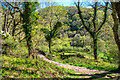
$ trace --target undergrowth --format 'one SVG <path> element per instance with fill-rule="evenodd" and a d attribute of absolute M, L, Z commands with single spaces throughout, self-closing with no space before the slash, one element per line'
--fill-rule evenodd
<path fill-rule="evenodd" d="M 69 73 L 73 72 L 73 70 L 70 70 L 62 68 L 58 66 L 45 61 L 43 59 L 39 58 L 39 60 L 35 59 L 27 58 L 23 58 L 21 57 L 17 58 L 13 56 L 5 55 L 2 56 L 3 61 L 2 70 L 2 77 L 7 78 L 16 78 L 14 77 L 23 78 L 53 78 L 57 77 L 59 78 L 66 77 L 70 74 Z"/>
<path fill-rule="evenodd" d="M 80 58 L 75 56 L 73 57 L 66 58 L 62 60 L 60 57 L 60 55 L 56 55 L 56 58 L 55 59 L 51 59 L 53 60 L 61 63 L 68 64 L 76 66 L 83 67 L 91 69 L 99 70 L 106 71 L 112 71 L 117 69 L 118 64 L 111 63 L 106 61 L 106 62 L 101 60 L 100 58 L 97 63 L 96 61 L 95 63 L 94 59 L 90 58 L 92 59 L 86 57 L 92 57 L 88 55 L 86 56 L 84 57 L 86 58 Z M 67 54 L 65 53 L 67 56 L 68 54 L 67 52 Z"/>

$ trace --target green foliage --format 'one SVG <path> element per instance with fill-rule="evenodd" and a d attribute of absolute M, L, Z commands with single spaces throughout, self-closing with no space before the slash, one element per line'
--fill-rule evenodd
<path fill-rule="evenodd" d="M 69 49 L 70 45 L 70 39 L 68 37 L 64 37 L 66 38 L 54 39 L 52 43 L 53 43 L 52 51 L 53 49 L 55 52 L 63 50 L 63 48 L 67 48 L 68 47 Z"/>
<path fill-rule="evenodd" d="M 56 66 L 45 61 L 42 60 L 44 59 L 39 59 L 39 61 L 37 64 L 39 66 L 36 66 L 36 60 L 37 62 L 38 60 L 35 59 L 33 60 L 29 58 L 20 58 L 22 57 L 17 58 L 13 56 L 9 56 L 3 55 L 2 57 L 3 61 L 2 70 L 2 77 L 5 78 L 14 78 L 12 77 L 17 78 L 17 77 L 20 78 L 51 78 L 58 77 L 67 76 L 69 72 L 70 73 L 74 71 L 70 70 L 67 70 L 63 68 L 57 66 L 55 67 Z"/>
<path fill-rule="evenodd" d="M 3 36 L 2 40 L 3 44 L 7 44 L 7 48 L 3 46 L 5 48 L 1 49 L 8 54 L 2 54 L 3 63 L 2 67 L 3 77 L 8 77 L 13 78 L 11 77 L 26 78 L 48 78 L 61 77 L 59 78 L 66 77 L 74 77 L 69 75 L 72 71 L 73 70 L 68 70 L 57 66 L 47 62 L 42 59 L 34 59 L 26 58 L 28 51 L 27 45 L 25 45 L 26 41 L 25 43 L 24 37 L 26 38 L 33 48 L 38 48 L 44 52 L 48 52 L 49 48 L 51 48 L 53 52 L 51 53 L 56 55 L 54 59 L 52 58 L 54 57 L 47 55 L 46 57 L 49 59 L 66 64 L 89 68 L 89 69 L 106 70 L 108 71 L 116 69 L 118 65 L 117 63 L 118 59 L 118 54 L 117 56 L 118 51 L 117 47 L 113 38 L 112 27 L 113 23 L 112 19 L 110 15 L 108 15 L 108 21 L 100 31 L 98 35 L 98 44 L 97 42 L 98 48 L 98 64 L 96 68 L 96 62 L 94 62 L 93 57 L 93 49 L 92 51 L 93 46 L 91 37 L 87 31 L 86 31 L 81 22 L 78 15 L 76 9 L 77 11 L 76 7 L 51 6 L 41 9 L 37 11 L 38 4 L 35 2 L 28 2 L 30 3 L 24 2 L 21 6 L 23 13 L 22 18 L 23 16 L 23 25 L 19 25 L 16 29 L 16 33 L 17 33 L 22 30 L 22 33 L 20 33 L 13 37 L 11 35 L 12 28 L 10 28 L 10 33 L 5 33 L 6 36 Z M 83 8 L 82 6 L 81 10 L 83 11 L 83 15 L 86 25 L 88 25 L 87 21 L 91 22 L 93 18 L 93 13 L 92 8 Z M 85 58 L 71 57 L 67 58 L 63 60 L 59 57 L 64 53 L 66 54 L 64 55 L 79 54 L 77 53 L 84 55 Z M 104 15 L 102 10 L 98 10 L 97 15 L 98 13 L 98 16 L 96 20 L 96 24 L 98 27 L 101 23 L 103 17 L 102 16 Z M 53 47 L 51 47 L 48 48 L 48 44 Z M 73 76 L 77 78 L 82 76 Z M 23 29 L 18 29 L 22 26 Z M 25 34 L 22 34 L 24 30 Z M 38 61 L 37 66 L 36 65 L 36 61 L 37 63 Z M 0 35 L 4 35 L 2 34 L 0 33 Z M 17 42 L 21 41 L 21 43 Z M 110 12 L 107 13 L 111 14 Z M 91 25 L 93 26 L 92 22 Z M 18 16 L 19 12 L 17 15 Z"/>
<path fill-rule="evenodd" d="M 50 63 L 45 61 L 42 59 L 38 57 L 38 59 L 36 59 L 26 58 L 27 53 L 28 55 L 27 49 L 25 44 L 21 43 L 20 44 L 15 47 L 17 48 L 8 48 L 7 54 L 8 53 L 10 54 L 8 55 L 4 55 L 3 53 L 2 58 L 2 77 L 5 78 L 50 78 L 59 77 L 61 78 L 66 76 L 70 74 L 69 73 L 73 72 L 73 70 L 71 70 L 65 69 Z M 8 39 L 12 41 L 14 40 L 11 40 L 11 38 Z M 37 61 L 37 66 L 36 64 Z"/>
<path fill-rule="evenodd" d="M 23 13 L 21 14 L 23 19 L 23 25 L 22 26 L 24 31 L 27 44 L 29 53 L 29 55 L 32 54 L 32 48 L 33 46 L 31 38 L 32 38 L 32 34 L 31 33 L 33 29 L 32 27 L 33 23 L 35 26 L 37 23 L 38 16 L 36 15 L 36 11 L 38 4 L 38 2 L 23 2 Z"/>
<path fill-rule="evenodd" d="M 93 49 L 92 51 L 93 46 L 91 37 L 84 28 L 79 18 L 78 19 L 79 15 L 77 13 L 77 8 L 75 7 L 64 7 L 60 6 L 61 9 L 62 7 L 62 10 L 66 9 L 66 15 L 61 15 L 65 18 L 64 21 L 61 21 L 63 24 L 61 31 L 62 31 L 63 28 L 63 32 L 64 31 L 60 37 L 64 37 L 65 39 L 64 34 L 68 36 L 70 40 L 66 44 L 67 39 L 66 41 L 62 40 L 62 38 L 61 38 L 57 40 L 53 40 L 53 45 L 52 50 L 57 51 L 61 51 L 68 52 L 73 50 L 73 51 L 77 50 L 76 51 L 82 51 L 88 53 L 92 55 Z M 108 15 L 108 21 L 105 23 L 103 28 L 101 28 L 101 30 L 98 36 L 99 40 L 98 38 L 98 42 L 97 44 L 99 48 L 98 47 L 98 51 L 99 53 L 97 54 L 101 53 L 101 52 L 105 54 L 105 56 L 109 56 L 111 58 L 113 58 L 113 57 L 110 55 L 114 53 L 114 60 L 118 58 L 115 58 L 116 54 L 117 49 L 114 42 L 112 38 L 113 37 L 112 28 L 111 28 L 113 24 L 112 21 L 113 23 L 111 16 L 112 15 Z M 55 6 L 52 6 L 52 7 L 49 7 L 39 10 L 41 12 L 40 15 L 44 20 L 43 22 L 47 24 L 48 23 L 49 25 L 49 20 L 46 19 L 52 14 L 45 13 L 51 10 L 51 8 L 53 9 L 52 10 L 59 8 Z M 82 7 L 81 10 L 84 12 L 82 13 L 85 18 L 84 19 L 84 20 L 88 20 L 89 23 L 92 20 L 93 16 L 93 9 L 91 8 L 86 8 Z M 99 26 L 99 23 L 100 25 L 102 20 L 104 13 L 103 15 L 103 10 L 98 10 L 97 20 L 96 23 L 97 21 L 99 22 L 95 25 Z M 72 47 L 70 49 L 69 42 L 72 43 L 74 43 L 77 47 L 77 45 L 79 46 L 78 49 L 74 46 L 74 50 Z M 80 38 L 78 39 L 75 38 L 75 36 L 76 34 L 80 34 Z M 107 47 L 105 47 L 105 44 L 111 44 Z M 65 46 L 61 44 L 69 45 L 67 46 Z M 45 28 L 49 29 L 49 27 L 47 27 Z M 75 27 L 79 27 L 77 28 L 75 30 Z M 112 49 L 113 47 L 114 44 L 114 49 Z M 110 14 L 109 10 L 108 13 L 109 14 Z M 64 43 L 61 42 L 65 41 L 64 42 Z M 49 9 L 48 11 L 46 10 Z M 53 13 L 52 15 L 54 15 Z M 52 19 L 54 19 L 53 17 Z M 65 25 L 65 29 L 64 27 Z M 83 43 L 84 41 L 84 45 Z M 67 28 L 68 27 L 70 28 Z"/>
<path fill-rule="evenodd" d="M 85 67 L 91 69 L 101 70 L 106 71 L 116 70 L 117 68 L 117 64 L 110 63 L 108 62 L 104 62 L 99 60 L 97 64 L 97 68 L 96 65 L 96 61 L 95 63 L 94 59 L 87 58 L 83 59 L 85 58 L 72 57 L 68 57 L 70 58 L 62 60 L 60 59 L 55 59 L 56 61 L 61 63 L 68 64 L 76 66 Z M 53 60 L 54 60 L 54 59 L 53 58 Z"/>
<path fill-rule="evenodd" d="M 59 49 L 58 48 L 58 52 L 71 52 L 69 53 L 74 52 L 81 52 L 81 48 L 75 47 L 63 47 Z"/>
<path fill-rule="evenodd" d="M 4 41 L 6 45 L 7 44 L 8 47 L 13 48 L 17 48 L 15 47 L 20 44 L 19 43 L 17 40 L 15 40 L 13 36 L 9 35 Z"/>
<path fill-rule="evenodd" d="M 47 41 L 51 41 L 51 39 L 56 37 L 58 35 L 57 31 L 59 27 L 60 28 L 62 25 L 62 23 L 58 21 L 54 27 L 50 27 L 53 28 L 49 31 L 47 28 L 43 28 L 40 30 L 44 32 L 42 33 L 45 33 L 45 37 Z"/>
<path fill-rule="evenodd" d="M 52 39 L 57 37 L 59 35 L 58 30 L 62 25 L 62 23 L 58 21 L 54 26 L 55 27 L 50 26 L 50 32 L 48 29 L 44 28 L 41 29 L 41 32 L 42 30 L 44 34 L 45 32 L 45 38 L 46 40 L 49 44 L 49 51 L 51 54 L 51 47 Z"/>

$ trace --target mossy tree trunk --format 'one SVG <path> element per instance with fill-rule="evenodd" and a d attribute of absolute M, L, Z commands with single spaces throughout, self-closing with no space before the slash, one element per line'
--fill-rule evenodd
<path fill-rule="evenodd" d="M 27 45 L 29 54 L 29 57 L 32 53 L 32 39 L 31 41 L 32 36 L 31 31 L 32 33 L 32 24 L 36 25 L 37 23 L 38 15 L 37 17 L 35 13 L 34 13 L 36 10 L 39 4 L 37 3 L 39 2 L 23 2 L 22 4 L 22 8 L 24 9 L 21 9 L 17 6 L 15 4 L 15 6 L 10 3 L 6 1 L 7 4 L 10 4 L 8 5 L 15 9 L 17 9 L 20 13 L 20 22 L 23 24 L 22 27 L 24 31 Z M 12 33 L 14 37 L 14 32 L 16 31 L 14 31 L 16 27 L 17 24 L 18 26 L 18 22 L 16 25 L 14 21 L 14 24 L 13 33 Z M 15 22 L 15 19 L 14 20 Z"/>
<path fill-rule="evenodd" d="M 31 12 L 30 3 L 28 2 L 24 2 L 23 7 L 24 5 L 23 18 L 23 28 L 26 36 L 26 40 L 29 54 L 29 57 L 32 53 L 32 47 L 31 34 L 31 30 L 32 28 L 30 23 L 31 23 L 30 19 L 31 15 L 30 10 Z"/>
<path fill-rule="evenodd" d="M 114 25 L 112 29 L 113 29 L 114 37 L 116 43 L 119 51 L 118 52 L 118 58 L 119 60 L 118 65 L 119 63 L 118 69 L 120 72 L 120 41 L 118 32 L 118 28 L 120 23 L 119 19 L 120 21 L 120 11 L 117 11 L 119 6 L 120 9 L 120 3 L 118 2 L 111 2 L 112 6 L 112 16 L 114 21 Z M 118 6 L 118 4 L 119 4 L 119 5 Z"/>

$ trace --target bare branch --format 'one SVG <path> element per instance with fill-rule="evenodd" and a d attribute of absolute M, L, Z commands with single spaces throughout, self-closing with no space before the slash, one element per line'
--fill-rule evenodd
<path fill-rule="evenodd" d="M 108 3 L 107 1 L 106 6 L 104 12 L 104 19 L 102 23 L 99 27 L 97 31 L 96 32 L 98 33 L 104 24 L 106 20 L 107 16 Z"/>
<path fill-rule="evenodd" d="M 88 32 L 92 35 L 92 33 L 89 28 L 85 25 L 85 21 L 83 19 L 82 13 L 80 9 L 80 1 L 78 1 L 78 6 L 76 2 L 74 2 L 78 10 L 78 13 L 83 25 Z"/>
<path fill-rule="evenodd" d="M 105 8 L 107 6 L 102 6 L 102 5 L 97 9 Z M 110 8 L 109 6 L 108 9 L 112 10 L 111 6 Z"/>
<path fill-rule="evenodd" d="M 15 6 L 14 6 L 10 3 L 6 1 L 6 3 L 13 7 L 14 8 L 18 9 L 21 14 L 22 14 L 22 11 L 19 7 Z"/>
<path fill-rule="evenodd" d="M 74 3 L 76 6 L 77 7 L 78 6 L 75 1 Z"/>
<path fill-rule="evenodd" d="M 95 7 L 93 7 L 94 9 L 94 17 L 92 21 L 93 21 L 94 31 L 95 33 L 96 29 L 96 23 L 95 23 L 97 10 L 97 2 L 95 2 Z"/>

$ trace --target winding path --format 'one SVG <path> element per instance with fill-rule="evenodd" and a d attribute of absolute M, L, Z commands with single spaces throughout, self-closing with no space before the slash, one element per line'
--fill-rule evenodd
<path fill-rule="evenodd" d="M 75 66 L 61 63 L 57 62 L 47 59 L 44 55 L 41 54 L 37 55 L 41 58 L 43 58 L 43 60 L 48 61 L 50 63 L 52 63 L 64 68 L 71 69 L 75 71 L 75 73 L 82 74 L 82 75 L 86 75 L 87 73 L 87 75 L 96 77 L 100 78 L 105 77 L 106 78 L 113 79 L 120 80 L 120 78 L 118 78 L 120 77 L 120 76 L 119 76 L 119 77 L 114 77 L 109 76 L 106 74 L 112 74 L 112 72 L 106 71 L 102 71 L 89 69 L 82 67 Z M 120 74 L 119 73 L 115 73 L 115 74 L 119 74 L 120 75 Z M 101 74 L 102 74 L 102 75 L 101 76 Z"/>
<path fill-rule="evenodd" d="M 104 73 L 109 71 L 105 71 L 93 70 L 82 67 L 75 66 L 61 63 L 57 62 L 47 59 L 44 55 L 41 54 L 37 55 L 41 58 L 43 58 L 43 60 L 48 61 L 50 63 L 52 63 L 62 67 L 71 69 L 75 71 L 76 72 L 78 72 L 86 74 L 90 74 L 99 73 Z"/>

